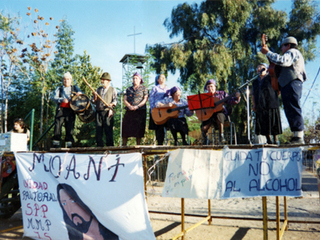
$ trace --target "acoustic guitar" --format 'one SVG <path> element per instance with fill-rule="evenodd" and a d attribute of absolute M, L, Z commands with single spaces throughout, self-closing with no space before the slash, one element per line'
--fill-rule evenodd
<path fill-rule="evenodd" d="M 231 98 L 233 96 L 228 96 L 228 97 L 221 100 L 217 97 L 213 97 L 214 102 L 214 106 L 212 107 L 200 109 L 195 111 L 197 118 L 201 121 L 205 121 L 209 120 L 212 115 L 216 112 L 219 112 L 223 110 L 223 103 Z"/>
<path fill-rule="evenodd" d="M 157 108 L 153 108 L 151 114 L 154 121 L 156 125 L 161 125 L 167 122 L 168 119 L 173 118 L 178 118 L 180 109 L 188 108 L 188 106 L 177 107 L 174 103 L 172 107 Z"/>
<path fill-rule="evenodd" d="M 269 62 L 269 66 L 268 71 L 271 78 L 271 84 L 273 89 L 279 93 L 280 93 L 280 91 L 278 81 L 278 77 L 281 70 L 281 67 L 271 62 L 269 58 L 268 57 Z M 262 34 L 262 44 L 264 48 L 266 45 L 267 38 L 265 34 Z"/>

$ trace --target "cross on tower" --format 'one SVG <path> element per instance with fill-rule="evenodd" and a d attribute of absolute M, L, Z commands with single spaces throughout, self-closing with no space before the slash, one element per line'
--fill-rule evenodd
<path fill-rule="evenodd" d="M 135 36 L 138 35 L 143 34 L 141 33 L 135 33 L 135 25 L 134 28 L 134 33 L 126 36 L 130 37 L 128 36 L 133 36 L 134 38 L 134 55 L 135 53 Z"/>

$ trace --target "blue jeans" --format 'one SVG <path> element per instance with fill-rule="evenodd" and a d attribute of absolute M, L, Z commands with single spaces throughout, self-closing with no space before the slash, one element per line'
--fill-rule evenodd
<path fill-rule="evenodd" d="M 301 97 L 302 93 L 302 87 L 303 83 L 299 80 L 296 80 L 292 81 L 281 89 L 281 93 L 283 102 L 284 109 L 291 131 L 303 131 L 304 129 L 304 121 L 302 115 L 302 110 L 299 101 Z"/>

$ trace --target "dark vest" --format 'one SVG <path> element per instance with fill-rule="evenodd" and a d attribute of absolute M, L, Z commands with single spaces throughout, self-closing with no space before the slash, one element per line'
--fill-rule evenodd
<path fill-rule="evenodd" d="M 108 104 L 112 102 L 113 98 L 113 94 L 114 88 L 110 86 L 109 87 L 106 94 L 103 99 L 107 104 L 108 102 Z M 103 111 L 106 107 L 102 101 L 98 98 L 96 102 L 96 110 L 99 111 Z M 97 90 L 97 92 L 101 97 L 102 93 L 101 95 L 103 88 L 104 87 L 100 87 Z"/>
<path fill-rule="evenodd" d="M 260 90 L 259 88 L 259 84 L 260 78 L 256 79 L 253 83 L 253 93 L 256 105 L 257 110 L 264 109 L 272 109 L 279 108 L 279 104 L 278 93 L 272 88 L 271 81 L 271 77 L 268 74 L 262 81 Z"/>
<path fill-rule="evenodd" d="M 63 96 L 63 86 L 60 86 L 59 89 L 59 98 L 64 97 L 66 96 Z M 75 86 L 73 85 L 71 85 L 71 93 L 74 92 L 75 92 Z M 61 103 L 58 103 L 57 106 L 57 110 L 61 108 L 60 107 Z"/>
<path fill-rule="evenodd" d="M 281 67 L 281 71 L 278 80 L 280 81 L 278 81 L 280 86 L 283 87 L 285 86 L 292 81 L 298 78 L 294 71 L 293 66 L 292 64 L 290 67 Z"/>
<path fill-rule="evenodd" d="M 59 92 L 59 96 L 60 98 L 63 97 L 62 94 L 63 90 L 63 86 L 60 86 Z M 71 93 L 74 92 L 75 92 L 75 86 L 71 85 Z"/>

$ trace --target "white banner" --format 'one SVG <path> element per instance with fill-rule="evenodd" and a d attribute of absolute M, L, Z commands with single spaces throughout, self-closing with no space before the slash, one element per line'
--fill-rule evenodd
<path fill-rule="evenodd" d="M 62 153 L 15 153 L 17 165 L 23 219 L 24 235 L 36 239 L 60 240 L 69 239 L 90 239 L 94 240 L 105 239 L 121 239 L 125 240 L 138 239 L 155 239 L 148 213 L 144 192 L 142 161 L 142 157 L 140 153 L 113 155 L 97 155 Z"/>
<path fill-rule="evenodd" d="M 297 197 L 302 195 L 301 185 L 302 171 L 302 153 L 301 148 L 290 148 L 286 149 L 276 148 L 266 148 L 249 150 L 239 149 L 231 150 L 227 147 L 220 151 L 183 149 L 172 151 L 169 160 L 162 197 L 196 198 L 205 199 L 215 199 L 262 196 L 293 196 Z"/>
<path fill-rule="evenodd" d="M 166 174 L 165 184 L 163 190 L 162 197 L 168 197 L 195 198 L 208 199 L 219 198 L 221 189 L 222 169 L 222 151 L 204 150 L 182 149 L 178 150 L 175 150 L 170 153 L 169 161 Z"/>
<path fill-rule="evenodd" d="M 289 148 L 285 149 L 281 148 L 264 148 L 248 150 L 238 149 L 231 150 L 226 148 L 223 154 L 223 178 L 221 198 L 253 197 L 258 196 L 292 196 L 297 197 L 302 195 L 301 185 L 302 179 L 302 148 Z"/>

